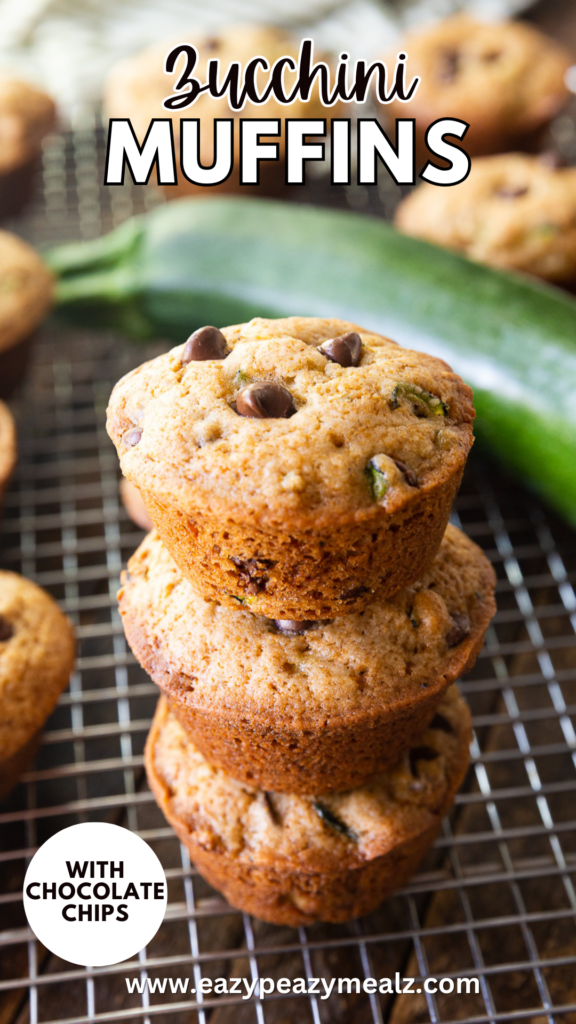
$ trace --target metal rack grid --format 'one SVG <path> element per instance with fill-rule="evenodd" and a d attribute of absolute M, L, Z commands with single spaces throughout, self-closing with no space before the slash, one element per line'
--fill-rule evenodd
<path fill-rule="evenodd" d="M 155 805 L 144 778 L 142 750 L 158 693 L 127 650 L 114 600 L 120 569 L 141 538 L 119 503 L 117 459 L 104 431 L 104 410 L 111 387 L 120 375 L 156 350 L 132 346 L 110 334 L 46 328 L 25 393 L 17 405 L 21 458 L 7 497 L 0 543 L 0 566 L 24 573 L 51 591 L 75 623 L 80 653 L 71 683 L 48 724 L 36 766 L 0 810 L 0 1023 L 139 1021 L 282 1024 L 389 1021 L 393 1024 L 513 1021 L 547 1022 L 576 1019 L 576 732 L 576 536 L 531 497 L 473 456 L 456 506 L 454 518 L 485 551 L 497 569 L 499 610 L 477 664 L 461 686 L 475 714 L 472 769 L 432 854 L 408 886 L 369 917 L 347 925 L 288 929 L 264 924 L 234 910 L 201 879 Z M 125 825 L 141 834 L 162 858 L 169 882 L 169 910 L 160 932 L 136 960 L 108 968 L 84 969 L 62 962 L 42 948 L 27 927 L 20 898 L 23 875 L 32 852 L 56 830 L 82 820 L 105 820 Z M 52 139 L 45 153 L 43 192 L 17 230 L 41 245 L 71 237 L 91 237 L 160 200 L 152 189 L 104 189 L 100 184 L 101 137 L 92 123 Z M 252 998 L 200 995 L 200 979 L 222 977 L 394 977 L 396 970 L 403 976 L 479 977 L 479 995 L 317 995 Z M 197 993 L 128 992 L 125 979 L 187 978 Z M 386 188 L 337 196 L 354 206 L 389 212 L 394 196 Z M 327 200 L 319 178 L 303 197 Z"/>

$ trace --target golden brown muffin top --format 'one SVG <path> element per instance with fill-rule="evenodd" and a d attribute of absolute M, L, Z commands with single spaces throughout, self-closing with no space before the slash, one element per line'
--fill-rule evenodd
<path fill-rule="evenodd" d="M 299 41 L 280 28 L 242 25 L 224 28 L 209 34 L 192 29 L 124 60 L 113 69 L 105 86 L 104 103 L 108 117 L 129 117 L 139 140 L 143 140 L 152 118 L 172 117 L 177 152 L 180 133 L 180 118 L 200 118 L 202 161 L 208 165 L 213 161 L 213 121 L 217 118 L 236 118 L 314 118 L 326 116 L 326 109 L 321 104 L 316 86 L 312 91 L 308 103 L 298 99 L 288 106 L 281 105 L 273 96 L 264 104 L 258 105 L 248 102 L 240 112 L 231 110 L 226 96 L 215 98 L 206 93 L 201 94 L 192 106 L 171 112 L 162 107 L 162 101 L 169 96 L 183 69 L 183 57 L 179 58 L 173 77 L 164 73 L 165 57 L 171 48 L 182 43 L 194 44 L 198 52 L 198 61 L 192 75 L 204 83 L 209 59 L 219 59 L 221 80 L 231 61 L 239 61 L 242 67 L 255 56 L 265 56 L 271 68 L 281 56 L 291 56 L 296 62 L 299 54 Z M 284 74 L 285 91 L 288 95 L 296 82 L 296 73 L 286 68 Z M 269 79 L 269 73 L 258 69 L 256 83 L 260 95 Z M 285 140 L 283 131 L 281 138 L 271 140 L 279 144 L 280 157 L 284 156 Z M 235 128 L 235 152 L 239 151 L 239 130 Z M 330 108 L 329 116 L 337 116 L 337 106 Z M 325 59 L 319 54 L 315 59 Z"/>
<path fill-rule="evenodd" d="M 395 222 L 400 231 L 462 252 L 472 259 L 499 267 L 523 270 L 552 281 L 568 280 L 576 276 L 576 169 L 554 167 L 543 158 L 519 153 L 475 158 L 469 177 L 462 183 L 449 189 L 439 189 L 425 183 L 420 186 L 403 201 L 397 210 Z"/>
<path fill-rule="evenodd" d="M 42 725 L 55 704 L 60 693 L 67 685 L 74 661 L 74 637 L 71 624 L 52 597 L 34 583 L 15 573 L 0 570 L 0 756 L 6 759 L 22 747 Z"/>
<path fill-rule="evenodd" d="M 0 497 L 6 484 L 10 477 L 15 465 L 17 456 L 17 444 L 16 429 L 14 420 L 8 407 L 4 402 L 0 401 Z"/>
<path fill-rule="evenodd" d="M 357 866 L 396 847 L 404 841 L 434 825 L 442 814 L 466 768 L 470 735 L 469 709 L 455 687 L 451 687 L 439 707 L 438 716 L 397 764 L 360 787 L 344 793 L 309 797 L 264 792 L 236 781 L 220 770 L 209 765 L 188 737 L 162 697 L 160 702 L 147 749 L 148 767 L 166 792 L 169 812 L 189 830 L 192 841 L 209 850 L 221 851 L 245 863 L 297 867 L 303 870 L 331 870 Z"/>
<path fill-rule="evenodd" d="M 23 339 L 35 329 L 47 314 L 52 304 L 53 286 L 53 279 L 52 275 L 37 253 L 30 245 L 11 233 L 0 230 L 0 352 Z"/>
<path fill-rule="evenodd" d="M 388 514 L 398 510 L 462 469 L 471 445 L 474 413 L 471 390 L 442 360 L 400 347 L 388 339 L 341 320 L 293 317 L 279 320 L 254 319 L 249 323 L 221 329 L 229 349 L 227 357 L 181 363 L 186 347 L 181 345 L 132 371 L 113 388 L 108 411 L 108 431 L 117 448 L 123 474 L 139 488 L 187 512 L 197 508 L 240 519 L 256 515 L 265 521 L 267 512 L 289 523 L 321 528 L 372 516 L 376 501 Z M 284 417 L 253 418 L 237 413 L 247 389 L 265 381 L 286 392 L 295 414 Z M 322 342 L 356 332 L 362 343 L 358 366 L 343 366 L 321 353 Z"/>
<path fill-rule="evenodd" d="M 54 101 L 42 90 L 5 72 L 0 72 L 0 173 L 6 173 L 18 167 L 34 157 L 40 150 L 42 140 L 53 128 L 56 113 Z"/>
<path fill-rule="evenodd" d="M 388 705 L 394 713 L 420 699 L 424 688 L 455 681 L 479 643 L 495 610 L 493 569 L 479 548 L 455 527 L 449 526 L 436 558 L 422 579 L 387 601 L 371 604 L 363 611 L 321 623 L 278 623 L 242 608 L 232 609 L 200 597 L 180 572 L 156 533 L 150 533 L 130 560 L 118 597 L 129 640 L 148 648 L 164 682 L 176 686 L 190 707 L 225 708 L 283 724 L 287 722 L 314 723 L 347 719 Z"/>
<path fill-rule="evenodd" d="M 483 22 L 462 13 L 406 35 L 399 45 L 408 55 L 408 67 L 411 76 L 418 75 L 422 78 L 412 102 L 402 105 L 403 116 L 409 116 L 415 109 L 422 118 L 431 122 L 440 117 L 457 117 L 469 122 L 473 130 L 480 122 L 504 126 L 510 135 L 529 131 L 550 120 L 567 100 L 569 93 L 563 75 L 574 60 L 567 50 L 528 24 L 518 21 Z"/>

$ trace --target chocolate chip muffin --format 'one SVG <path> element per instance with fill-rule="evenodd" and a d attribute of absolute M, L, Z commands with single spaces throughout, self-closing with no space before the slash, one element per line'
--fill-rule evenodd
<path fill-rule="evenodd" d="M 576 275 L 576 168 L 556 168 L 542 158 L 517 153 L 475 158 L 468 180 L 452 188 L 443 189 L 424 183 L 408 196 L 398 207 L 395 223 L 400 231 L 461 252 L 472 259 L 498 267 L 521 270 L 558 283 L 574 282 Z"/>
<path fill-rule="evenodd" d="M 132 371 L 114 387 L 108 410 L 108 431 L 117 448 L 123 474 L 138 487 L 157 530 L 183 573 L 203 597 L 233 607 L 243 604 L 255 613 L 277 619 L 322 619 L 359 611 L 373 601 L 385 599 L 424 574 L 440 546 L 471 443 L 474 412 L 470 388 L 439 359 L 401 348 L 386 338 L 341 320 L 293 317 L 279 320 L 258 319 L 236 327 L 200 329 L 185 343 Z"/>
<path fill-rule="evenodd" d="M 52 303 L 53 283 L 52 275 L 34 249 L 15 235 L 0 230 L 0 399 L 6 399 L 11 395 L 23 377 L 34 338 L 35 331 L 48 312 Z"/>
<path fill-rule="evenodd" d="M 17 450 L 16 430 L 14 421 L 9 409 L 1 400 L 0 403 L 0 503 L 1 503 L 4 492 L 12 474 L 16 462 Z"/>
<path fill-rule="evenodd" d="M 106 84 L 104 102 L 107 115 L 112 118 L 129 118 L 140 143 L 144 140 L 152 118 L 172 118 L 176 154 L 180 153 L 180 118 L 199 118 L 201 163 L 206 167 L 213 166 L 215 119 L 234 119 L 234 160 L 231 175 L 221 184 L 208 187 L 208 192 L 218 191 L 247 194 L 257 191 L 277 195 L 285 189 L 285 118 L 325 118 L 327 113 L 320 101 L 317 88 L 313 88 L 307 103 L 297 99 L 288 106 L 281 105 L 273 96 L 261 106 L 247 101 L 242 110 L 235 111 L 230 108 L 227 96 L 216 98 L 204 93 L 188 108 L 171 111 L 164 108 L 161 103 L 170 95 L 183 71 L 183 57 L 179 58 L 173 76 L 164 72 L 165 57 L 172 47 L 185 42 L 194 45 L 199 53 L 193 76 L 202 81 L 206 81 L 208 60 L 219 59 L 221 76 L 233 60 L 239 62 L 242 68 L 257 55 L 268 59 L 271 68 L 280 57 L 290 56 L 297 62 L 300 42 L 281 29 L 254 25 L 224 27 L 209 35 L 195 29 L 181 33 L 177 39 L 165 41 L 123 61 L 113 69 Z M 241 118 L 280 119 L 281 137 L 262 137 L 260 142 L 278 144 L 279 161 L 263 160 L 260 164 L 260 186 L 240 185 L 240 122 Z M 161 187 L 167 198 L 206 192 L 206 187 L 190 183 L 179 168 L 177 185 Z M 284 88 L 289 94 L 296 82 L 296 73 L 287 68 L 284 72 Z M 256 75 L 256 85 L 261 95 L 269 79 L 269 73 L 259 70 Z M 336 105 L 328 111 L 331 117 L 339 117 L 340 107 Z M 317 54 L 316 59 L 327 59 Z"/>
<path fill-rule="evenodd" d="M 0 218 L 13 216 L 19 212 L 32 195 L 35 175 L 38 168 L 43 138 L 52 130 L 55 120 L 55 106 L 53 100 L 44 92 L 31 84 L 16 78 L 10 72 L 0 72 Z"/>
<path fill-rule="evenodd" d="M 206 762 L 166 703 L 161 698 L 147 743 L 145 757 L 148 780 L 160 808 L 188 850 L 197 869 L 209 883 L 222 892 L 233 906 L 273 923 L 300 926 L 319 920 L 339 922 L 373 911 L 384 898 L 407 881 L 429 849 L 467 769 L 471 731 L 468 707 L 453 686 L 440 704 L 442 726 L 432 723 L 395 765 L 365 785 L 340 794 L 323 794 L 307 797 L 269 792 L 242 784 Z"/>
<path fill-rule="evenodd" d="M 51 596 L 32 582 L 12 572 L 0 571 L 0 797 L 7 795 L 36 749 L 38 732 L 53 709 L 61 692 L 67 685 L 74 661 L 74 639 L 72 627 Z"/>
<path fill-rule="evenodd" d="M 479 22 L 463 13 L 409 34 L 396 48 L 408 54 L 407 67 L 411 76 L 420 76 L 421 82 L 409 104 L 393 101 L 387 109 L 391 118 L 415 116 L 420 152 L 425 152 L 424 140 L 427 127 L 439 118 L 454 117 L 470 123 L 463 146 L 470 155 L 490 154 L 517 147 L 533 147 L 542 131 L 563 107 L 570 95 L 563 77 L 574 59 L 568 51 L 530 25 L 517 21 Z M 396 50 L 388 59 L 396 58 Z"/>
<path fill-rule="evenodd" d="M 150 534 L 130 560 L 118 598 L 127 639 L 138 661 L 169 698 L 172 709 L 204 757 L 237 780 L 268 790 L 301 793 L 343 791 L 362 784 L 377 772 L 395 763 L 432 718 L 447 688 L 474 663 L 495 608 L 493 593 L 496 577 L 480 548 L 450 525 L 433 564 L 421 580 L 384 602 L 371 604 L 364 611 L 324 622 L 275 621 L 200 598 L 179 570 L 156 534 Z"/>

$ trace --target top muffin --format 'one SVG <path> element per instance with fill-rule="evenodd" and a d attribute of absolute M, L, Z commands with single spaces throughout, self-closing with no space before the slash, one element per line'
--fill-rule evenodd
<path fill-rule="evenodd" d="M 573 60 L 568 51 L 526 23 L 515 21 L 481 22 L 461 13 L 408 35 L 399 46 L 407 52 L 409 73 L 422 77 L 419 86 L 408 106 L 395 101 L 389 107 L 390 117 L 416 116 L 419 136 L 423 138 L 426 128 L 438 118 L 450 116 L 467 121 L 470 125 L 463 148 L 472 155 L 498 152 L 528 138 L 552 120 L 567 101 L 569 93 L 564 81 L 564 74 Z"/>
<path fill-rule="evenodd" d="M 203 595 L 247 599 L 255 611 L 275 617 L 318 618 L 364 607 L 372 594 L 389 595 L 419 576 L 437 552 L 472 440 L 473 409 L 470 389 L 442 360 L 401 348 L 386 338 L 341 320 L 294 317 L 277 320 L 254 319 L 250 323 L 193 335 L 186 346 L 180 346 L 131 372 L 114 387 L 108 411 L 108 431 L 118 450 L 122 471 L 140 490 L 152 518 L 177 563 Z M 335 574 L 334 603 L 311 598 L 299 610 L 269 600 L 278 589 L 280 575 L 305 592 L 329 573 Z M 402 561 L 395 576 L 389 566 Z M 347 594 L 361 585 L 361 594 Z"/>

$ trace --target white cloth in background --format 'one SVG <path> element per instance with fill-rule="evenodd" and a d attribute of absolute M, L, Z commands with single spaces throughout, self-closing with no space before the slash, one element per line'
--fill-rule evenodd
<path fill-rule="evenodd" d="M 405 27 L 442 17 L 463 7 L 482 17 L 503 17 L 530 5 L 530 0 L 357 0 L 208 0 L 113 0 L 0 0 L 0 66 L 9 67 L 42 85 L 56 98 L 62 114 L 73 118 L 100 98 L 103 81 L 109 68 L 125 55 L 139 50 L 163 37 L 170 37 L 184 27 L 212 30 L 226 24 L 254 22 L 283 26 L 299 35 L 312 35 L 318 46 L 338 53 L 345 49 L 354 58 L 371 57 L 392 45 Z"/>

